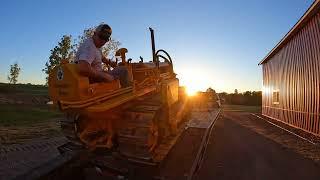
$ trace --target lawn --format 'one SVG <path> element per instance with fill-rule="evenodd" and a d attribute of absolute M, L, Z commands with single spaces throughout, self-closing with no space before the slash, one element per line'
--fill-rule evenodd
<path fill-rule="evenodd" d="M 41 85 L 23 84 L 14 84 L 0 83 L 0 93 L 11 94 L 19 93 L 31 95 L 35 96 L 39 96 L 48 95 L 48 88 L 45 86 Z"/>
<path fill-rule="evenodd" d="M 45 106 L 43 107 L 33 106 L 0 104 L 0 144 L 8 144 L 25 143 L 34 139 L 45 139 L 60 136 L 62 136 L 60 128 L 59 119 L 63 116 L 62 113 L 52 110 Z"/>
<path fill-rule="evenodd" d="M 237 105 L 230 105 L 227 104 L 223 105 L 223 110 L 226 111 L 231 111 L 244 112 L 259 113 L 261 112 L 261 106 L 253 106 Z"/>
<path fill-rule="evenodd" d="M 62 114 L 59 112 L 49 108 L 50 107 L 29 106 L 23 105 L 1 104 L 0 105 L 0 115 L 1 113 L 0 122 L 0 126 L 26 126 L 38 123 L 40 123 L 47 120 L 56 118 L 61 117 Z"/>
<path fill-rule="evenodd" d="M 0 98 L 3 98 L 0 102 L 0 144 L 4 145 L 7 144 L 23 143 L 35 139 L 49 138 L 53 137 L 62 136 L 60 126 L 59 120 L 63 117 L 62 113 L 52 108 L 46 104 L 49 100 L 47 87 L 42 85 L 22 84 L 18 84 L 14 85 L 10 84 L 0 83 Z"/>

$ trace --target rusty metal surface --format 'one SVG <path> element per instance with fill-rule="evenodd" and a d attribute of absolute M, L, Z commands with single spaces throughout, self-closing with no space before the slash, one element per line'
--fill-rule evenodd
<path fill-rule="evenodd" d="M 193 111 L 191 115 L 191 118 L 187 125 L 188 127 L 197 128 L 202 128 L 206 129 L 210 127 L 213 121 L 217 115 L 219 113 L 220 109 L 214 109 L 206 112 L 202 111 Z"/>
<path fill-rule="evenodd" d="M 5 180 L 12 179 L 31 170 L 32 169 L 44 163 L 53 158 L 57 157 L 60 154 L 56 148 L 66 142 L 66 138 L 53 138 L 55 139 L 43 140 L 35 140 L 32 142 L 27 144 L 23 144 L 6 146 L 1 147 L 0 156 L 0 180 Z"/>
<path fill-rule="evenodd" d="M 320 136 L 320 82 L 320 23 L 320 14 L 319 12 L 291 39 L 292 40 L 267 62 L 263 64 L 263 86 L 262 109 L 262 114 L 269 117 L 283 122 L 289 125 L 306 131 L 314 134 Z M 279 91 L 279 100 L 277 103 L 273 98 L 273 93 Z"/>
<path fill-rule="evenodd" d="M 189 172 L 188 179 L 188 180 L 192 180 L 194 176 L 201 168 L 204 157 L 206 153 L 207 148 L 210 138 L 213 127 L 215 123 L 218 119 L 221 113 L 221 109 L 215 109 L 206 113 L 209 114 L 206 119 L 211 119 L 211 122 L 210 122 L 205 130 L 204 135 L 202 138 L 201 142 L 200 147 L 197 154 L 193 164 Z"/>
<path fill-rule="evenodd" d="M 188 123 L 186 130 L 182 134 L 177 142 L 173 148 L 169 153 L 168 156 L 160 168 L 160 176 L 164 179 L 192 179 L 193 176 L 201 166 L 202 162 L 206 149 L 209 139 L 212 128 L 219 115 L 220 111 L 219 109 L 208 110 L 204 111 L 204 109 L 197 109 L 192 112 L 190 119 L 191 123 Z M 205 123 L 199 123 L 203 121 Z"/>
<path fill-rule="evenodd" d="M 203 129 L 195 128 L 190 128 L 184 132 L 183 133 L 172 150 L 168 155 L 167 159 L 164 162 L 160 168 L 160 177 L 163 179 L 169 180 L 182 179 L 187 179 L 191 168 L 195 159 L 201 143 L 201 138 L 202 138 L 204 134 L 204 130 Z"/>

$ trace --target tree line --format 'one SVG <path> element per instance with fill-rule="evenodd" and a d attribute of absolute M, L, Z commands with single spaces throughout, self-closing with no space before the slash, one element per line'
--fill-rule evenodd
<path fill-rule="evenodd" d="M 235 92 L 229 94 L 225 92 L 219 93 L 219 96 L 222 102 L 226 104 L 240 105 L 244 105 L 257 106 L 262 104 L 262 91 L 246 91 L 242 93 L 238 93 L 238 92 L 236 89 Z"/>

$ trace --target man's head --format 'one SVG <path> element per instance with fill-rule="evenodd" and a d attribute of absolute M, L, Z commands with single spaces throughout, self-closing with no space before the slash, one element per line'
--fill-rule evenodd
<path fill-rule="evenodd" d="M 110 26 L 106 24 L 102 24 L 100 25 L 96 28 L 93 36 L 94 42 L 97 48 L 101 48 L 105 43 L 109 41 L 112 33 L 112 30 Z"/>

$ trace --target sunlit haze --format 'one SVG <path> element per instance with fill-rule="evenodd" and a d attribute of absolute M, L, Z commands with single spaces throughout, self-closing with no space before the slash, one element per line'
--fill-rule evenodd
<path fill-rule="evenodd" d="M 3 1 L 0 8 L 0 21 L 2 28 L 0 35 L 0 82 L 6 82 L 10 65 L 17 61 L 21 66 L 21 73 L 17 83 L 45 84 L 45 74 L 41 71 L 49 56 L 50 51 L 58 42 L 63 35 L 70 34 L 74 37 L 80 35 L 85 28 L 92 27 L 102 22 L 108 23 L 113 29 L 113 37 L 121 42 L 121 47 L 126 47 L 129 51 L 127 57 L 137 62 L 140 56 L 147 60 L 151 59 L 150 35 L 148 29 L 150 25 L 155 31 L 156 48 L 168 51 L 173 59 L 173 65 L 181 84 L 187 87 L 188 91 L 193 92 L 211 87 L 218 92 L 233 92 L 235 88 L 240 91 L 253 90 L 262 90 L 262 74 L 258 63 L 293 26 L 311 4 L 312 0 L 280 0 L 259 1 L 255 0 L 241 1 L 221 1 L 199 0 L 184 1 L 180 0 L 174 1 L 89 1 L 13 1 Z"/>

